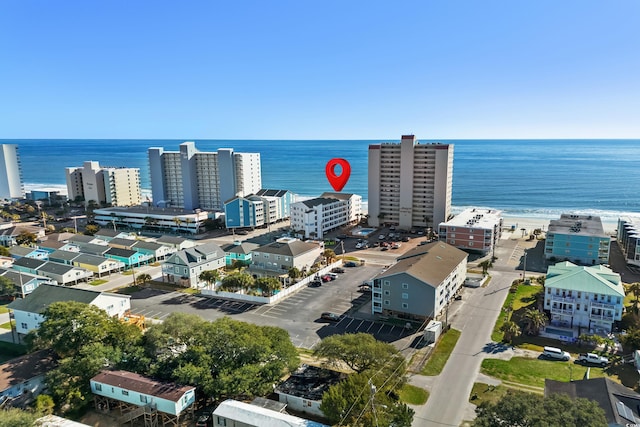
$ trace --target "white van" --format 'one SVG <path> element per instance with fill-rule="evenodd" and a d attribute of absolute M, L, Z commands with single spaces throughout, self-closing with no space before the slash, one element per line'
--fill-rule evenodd
<path fill-rule="evenodd" d="M 543 358 L 553 359 L 566 361 L 570 361 L 570 355 L 569 353 L 558 348 L 552 347 L 544 347 L 542 355 Z"/>

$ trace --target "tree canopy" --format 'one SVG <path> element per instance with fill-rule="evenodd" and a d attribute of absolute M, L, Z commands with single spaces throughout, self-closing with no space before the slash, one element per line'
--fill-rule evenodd
<path fill-rule="evenodd" d="M 546 397 L 536 394 L 515 391 L 505 395 L 501 400 L 495 403 L 484 402 L 476 409 L 477 417 L 473 426 L 482 427 L 502 426 L 525 427 L 543 426 L 584 427 L 607 426 L 605 414 L 595 401 L 580 398 L 573 400 L 568 395 L 556 394 Z"/>
<path fill-rule="evenodd" d="M 0 276 L 0 296 L 10 296 L 15 294 L 16 292 L 16 287 L 14 283 L 9 279 L 3 276 Z"/>

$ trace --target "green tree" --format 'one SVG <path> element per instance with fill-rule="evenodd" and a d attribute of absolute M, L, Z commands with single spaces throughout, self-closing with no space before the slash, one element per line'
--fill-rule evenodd
<path fill-rule="evenodd" d="M 326 360 L 329 365 L 335 366 L 344 363 L 350 368 L 359 373 L 367 370 L 376 370 L 384 367 L 391 372 L 394 372 L 400 377 L 405 374 L 406 368 L 404 359 L 400 353 L 393 345 L 376 340 L 373 336 L 367 333 L 332 335 L 325 338 L 315 347 L 314 352 L 315 356 Z"/>
<path fill-rule="evenodd" d="M 539 426 L 588 427 L 607 426 L 604 410 L 594 401 L 580 398 L 573 400 L 565 394 L 553 394 L 547 397 L 535 394 L 518 391 L 512 391 L 495 403 L 484 402 L 476 408 L 477 417 L 473 425 L 479 427 L 508 426 L 530 427 Z"/>
<path fill-rule="evenodd" d="M 628 330 L 626 334 L 620 336 L 620 340 L 625 349 L 625 352 L 629 352 L 640 349 L 640 329 L 632 329 Z"/>
<path fill-rule="evenodd" d="M 139 274 L 136 278 L 137 283 L 141 284 L 144 286 L 146 286 L 150 281 L 151 283 L 152 278 L 149 274 L 145 273 Z"/>
<path fill-rule="evenodd" d="M 254 285 L 255 288 L 260 289 L 265 296 L 271 296 L 276 290 L 280 290 L 282 287 L 281 281 L 274 277 L 261 277 L 256 279 Z"/>
<path fill-rule="evenodd" d="M 627 292 L 631 292 L 634 296 L 635 300 L 634 301 L 634 311 L 638 312 L 638 304 L 640 296 L 640 282 L 635 282 L 628 286 L 627 291 Z"/>
<path fill-rule="evenodd" d="M 16 408 L 9 408 L 2 411 L 0 418 L 0 427 L 32 427 L 35 423 L 37 419 L 41 415 Z"/>
<path fill-rule="evenodd" d="M 483 274 L 485 275 L 488 273 L 488 269 L 492 267 L 493 265 L 492 261 L 489 259 L 487 259 L 478 264 L 482 269 Z"/>
<path fill-rule="evenodd" d="M 519 326 L 514 321 L 508 320 L 500 327 L 500 331 L 504 333 L 504 341 L 511 343 L 514 338 L 521 335 L 521 330 Z"/>
<path fill-rule="evenodd" d="M 37 396 L 34 407 L 36 412 L 42 414 L 47 415 L 52 414 L 54 409 L 55 405 L 53 398 L 49 395 L 41 394 Z"/>
<path fill-rule="evenodd" d="M 6 277 L 2 276 L 0 276 L 0 296 L 12 296 L 16 294 L 16 286 L 11 280 Z"/>
<path fill-rule="evenodd" d="M 329 264 L 334 260 L 336 259 L 336 255 L 333 249 L 325 249 L 323 252 L 323 256 L 325 259 L 327 264 Z"/>
<path fill-rule="evenodd" d="M 546 315 L 542 312 L 536 309 L 526 309 L 523 317 L 524 317 L 526 324 L 526 333 L 530 335 L 538 335 L 541 329 L 546 323 L 548 319 Z"/>
<path fill-rule="evenodd" d="M 16 243 L 19 245 L 26 245 L 26 246 L 35 244 L 37 241 L 37 236 L 33 233 L 29 232 L 25 230 L 26 231 L 21 231 L 16 238 Z"/>
<path fill-rule="evenodd" d="M 0 246 L 0 256 L 10 257 L 9 256 L 11 255 L 8 248 L 4 246 Z"/>
<path fill-rule="evenodd" d="M 210 288 L 219 280 L 220 280 L 220 272 L 217 270 L 207 270 L 205 271 L 204 271 L 198 276 L 199 280 L 206 282 L 207 284 Z"/>
<path fill-rule="evenodd" d="M 220 287 L 221 290 L 227 291 L 234 292 L 245 289 L 250 289 L 253 285 L 254 281 L 253 277 L 247 274 L 243 273 L 234 273 L 223 278 Z"/>
<path fill-rule="evenodd" d="M 179 233 L 180 231 L 180 227 L 183 221 L 182 220 L 182 219 L 178 217 L 174 217 L 173 220 L 176 225 L 176 232 Z"/>
<path fill-rule="evenodd" d="M 98 225 L 94 224 L 89 224 L 87 225 L 86 225 L 84 234 L 87 235 L 92 236 L 99 231 L 100 227 Z"/>
<path fill-rule="evenodd" d="M 288 275 L 290 278 L 295 280 L 296 279 L 300 277 L 301 277 L 301 273 L 299 269 L 296 267 L 290 267 L 288 271 Z"/>

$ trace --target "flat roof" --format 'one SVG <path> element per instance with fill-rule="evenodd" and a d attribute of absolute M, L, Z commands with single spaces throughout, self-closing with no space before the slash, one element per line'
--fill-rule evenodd
<path fill-rule="evenodd" d="M 494 209 L 469 208 L 463 211 L 450 220 L 440 224 L 441 225 L 482 229 L 491 229 L 500 223 L 502 216 L 502 211 Z"/>
<path fill-rule="evenodd" d="M 552 233 L 561 234 L 571 234 L 587 236 L 607 237 L 603 227 L 600 216 L 566 214 L 562 214 L 559 220 L 551 220 L 547 232 L 547 236 Z"/>

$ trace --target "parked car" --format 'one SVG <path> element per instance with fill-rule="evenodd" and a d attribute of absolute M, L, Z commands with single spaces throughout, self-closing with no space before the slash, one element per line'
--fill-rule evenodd
<path fill-rule="evenodd" d="M 359 292 L 367 293 L 371 292 L 371 287 L 367 282 L 360 284 L 358 288 Z"/>
<path fill-rule="evenodd" d="M 338 278 L 338 274 L 332 272 L 325 274 L 330 277 L 331 277 L 332 280 L 334 280 Z"/>
<path fill-rule="evenodd" d="M 388 251 L 389 249 L 389 247 L 385 245 L 385 247 L 384 245 L 381 249 L 381 251 Z"/>
<path fill-rule="evenodd" d="M 333 280 L 333 278 L 331 276 L 327 275 L 323 275 L 321 278 L 322 282 L 329 282 Z"/>
<path fill-rule="evenodd" d="M 594 353 L 580 353 L 578 359 L 578 363 L 593 364 L 598 365 L 603 367 L 609 364 L 608 358 L 598 355 Z"/>
<path fill-rule="evenodd" d="M 402 239 L 403 242 L 408 242 L 410 241 L 410 237 L 408 236 L 404 236 Z"/>
<path fill-rule="evenodd" d="M 322 283 L 322 281 L 320 280 L 315 280 L 309 283 L 309 287 L 321 287 Z"/>
<path fill-rule="evenodd" d="M 429 241 L 425 240 L 424 240 L 420 242 L 419 245 L 419 246 L 429 244 L 427 243 L 431 243 Z"/>
<path fill-rule="evenodd" d="M 394 243 L 391 247 L 391 249 L 397 249 L 401 247 L 401 244 L 399 243 Z"/>
<path fill-rule="evenodd" d="M 247 235 L 250 233 L 246 230 L 239 230 L 235 232 L 237 233 L 235 234 L 242 235 Z"/>
<path fill-rule="evenodd" d="M 357 243 L 355 247 L 356 249 L 360 249 L 364 247 L 364 243 L 360 242 L 358 243 Z"/>
<path fill-rule="evenodd" d="M 330 312 L 323 312 L 321 315 L 321 319 L 337 322 L 340 321 L 341 317 L 340 315 Z"/>
<path fill-rule="evenodd" d="M 570 354 L 567 352 L 555 347 L 544 347 L 543 352 L 541 356 L 542 358 L 560 360 L 566 361 L 570 360 Z"/>
<path fill-rule="evenodd" d="M 344 264 L 345 267 L 357 267 L 358 265 L 359 264 L 353 261 L 349 261 Z"/>
<path fill-rule="evenodd" d="M 331 270 L 334 273 L 344 273 L 345 271 L 344 269 L 339 267 L 336 267 Z"/>
<path fill-rule="evenodd" d="M 208 427 L 212 426 L 212 418 L 210 414 L 205 414 L 200 416 L 199 416 L 196 422 L 195 426 L 198 427 Z"/>
<path fill-rule="evenodd" d="M 387 237 L 383 234 L 380 234 L 378 238 L 379 240 L 383 240 Z"/>

